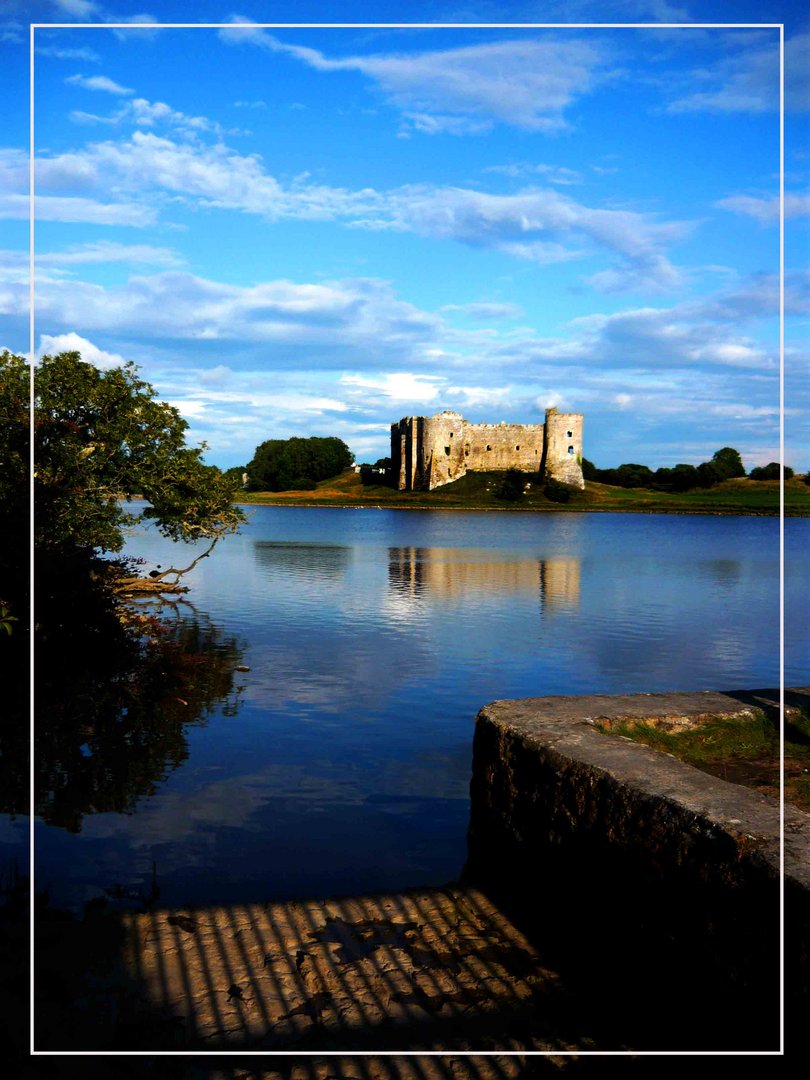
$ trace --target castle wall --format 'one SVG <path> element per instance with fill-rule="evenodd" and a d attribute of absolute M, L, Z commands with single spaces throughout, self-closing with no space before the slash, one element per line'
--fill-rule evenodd
<path fill-rule="evenodd" d="M 543 465 L 546 475 L 561 482 L 585 488 L 582 472 L 583 428 L 583 415 L 573 413 L 559 413 L 553 408 L 546 411 L 545 459 Z"/>
<path fill-rule="evenodd" d="M 457 412 L 445 411 L 430 417 L 406 417 L 391 426 L 391 450 L 392 468 L 399 490 L 431 490 L 461 478 L 468 471 L 502 471 L 511 469 L 540 474 L 544 471 L 560 481 L 584 487 L 581 469 L 582 447 L 582 416 L 578 414 L 559 414 L 552 408 L 546 412 L 546 424 L 470 424 Z"/>
<path fill-rule="evenodd" d="M 463 476 L 467 470 L 464 448 L 464 432 L 467 425 L 462 416 L 456 412 L 446 411 L 424 420 L 422 443 L 423 447 L 424 475 L 428 480 L 428 488 L 432 489 L 454 481 Z"/>
<path fill-rule="evenodd" d="M 468 469 L 476 471 L 503 470 L 513 468 L 522 471 L 539 473 L 543 454 L 544 425 L 494 424 L 467 424 L 465 436 L 465 448 Z"/>

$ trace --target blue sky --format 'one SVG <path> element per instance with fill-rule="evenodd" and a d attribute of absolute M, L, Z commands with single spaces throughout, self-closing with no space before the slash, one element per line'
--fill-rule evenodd
<path fill-rule="evenodd" d="M 585 454 L 598 464 L 700 462 L 724 444 L 739 448 L 748 467 L 778 458 L 778 32 L 772 29 L 474 28 L 469 22 L 786 22 L 786 141 L 787 463 L 810 469 L 807 411 L 810 23 L 800 4 L 735 0 L 631 0 L 528 3 L 284 3 L 198 1 L 129 0 L 7 0 L 0 10 L 0 37 L 7 94 L 21 106 L 4 114 L 0 156 L 0 345 L 28 351 L 27 278 L 28 22 L 94 23 L 36 31 L 36 352 L 76 348 L 96 364 L 135 360 L 163 398 L 177 405 L 217 465 L 243 464 L 263 438 L 338 434 L 363 461 L 387 454 L 389 424 L 402 416 L 455 408 L 472 421 L 539 422 L 548 405 L 585 413 Z M 244 23 L 267 21 L 397 21 L 460 24 L 452 27 L 254 29 Z M 109 29 L 109 22 L 185 21 L 228 23 L 226 29 Z"/>

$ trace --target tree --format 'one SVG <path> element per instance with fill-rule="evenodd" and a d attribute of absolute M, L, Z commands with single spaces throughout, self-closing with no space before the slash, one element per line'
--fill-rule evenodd
<path fill-rule="evenodd" d="M 725 447 L 715 452 L 712 458 L 712 463 L 724 479 L 743 477 L 747 474 L 739 452 L 731 447 Z"/>
<path fill-rule="evenodd" d="M 0 537 L 0 608 L 4 601 L 8 617 L 16 622 L 12 635 L 19 646 L 19 639 L 25 637 L 24 614 L 27 610 L 29 493 L 28 477 L 29 465 L 29 366 L 23 358 L 4 351 L 0 356 Z"/>
<path fill-rule="evenodd" d="M 500 484 L 494 493 L 496 498 L 508 501 L 520 501 L 524 497 L 527 480 L 526 474 L 514 468 L 511 468 L 506 471 Z"/>
<path fill-rule="evenodd" d="M 647 487 L 651 486 L 653 478 L 652 470 L 647 466 L 635 463 L 627 463 L 619 466 L 615 471 L 615 479 L 613 482 L 620 486 L 628 488 Z"/>
<path fill-rule="evenodd" d="M 235 481 L 201 460 L 205 445 L 193 449 L 185 444 L 186 423 L 176 408 L 157 399 L 154 388 L 139 378 L 134 363 L 102 371 L 81 359 L 79 352 L 67 352 L 42 358 L 34 376 L 35 542 L 40 553 L 115 552 L 123 547 L 123 529 L 139 520 L 123 503 L 139 495 L 148 503 L 141 516 L 152 520 L 163 535 L 175 541 L 211 541 L 206 555 L 221 536 L 237 530 L 245 516 L 233 503 L 239 489 Z M 183 572 L 171 568 L 159 577 Z M 16 371 L 17 357 L 7 362 Z"/>
<path fill-rule="evenodd" d="M 582 467 L 583 479 L 587 481 L 597 481 L 599 471 L 593 463 L 589 459 L 582 457 Z"/>
<path fill-rule="evenodd" d="M 725 479 L 720 470 L 712 460 L 708 462 L 704 462 L 697 466 L 698 485 L 702 487 L 711 487 Z"/>
<path fill-rule="evenodd" d="M 753 468 L 749 474 L 750 479 L 759 481 L 774 480 L 779 480 L 782 470 L 779 462 L 771 462 L 766 465 L 761 467 Z M 784 468 L 784 480 L 790 479 L 794 474 L 794 470 L 786 465 Z"/>
<path fill-rule="evenodd" d="M 573 489 L 571 485 L 566 484 L 551 478 L 547 478 L 544 485 L 543 493 L 548 500 L 558 503 L 566 503 L 570 501 L 571 496 Z"/>
<path fill-rule="evenodd" d="M 257 447 L 253 458 L 246 468 L 250 490 L 280 491 L 292 489 L 303 481 L 314 483 L 337 475 L 353 464 L 354 456 L 343 441 L 335 437 L 293 437 L 286 440 L 273 439 L 265 441 Z"/>
<path fill-rule="evenodd" d="M 655 471 L 653 485 L 655 489 L 674 492 L 682 492 L 699 486 L 698 472 L 695 466 L 681 463 L 671 468 L 660 468 Z"/>

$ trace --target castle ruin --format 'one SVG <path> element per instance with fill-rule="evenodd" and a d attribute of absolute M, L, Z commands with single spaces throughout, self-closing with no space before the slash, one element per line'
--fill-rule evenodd
<path fill-rule="evenodd" d="M 545 424 L 475 424 L 467 422 L 459 413 L 446 410 L 431 417 L 405 417 L 391 426 L 391 459 L 393 476 L 399 490 L 431 490 L 461 478 L 469 471 L 498 471 L 512 469 L 548 477 L 584 489 L 582 469 L 583 414 L 557 412 L 556 408 L 546 409 Z"/>

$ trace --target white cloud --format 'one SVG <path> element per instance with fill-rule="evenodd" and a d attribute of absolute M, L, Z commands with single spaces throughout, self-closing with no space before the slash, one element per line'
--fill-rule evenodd
<path fill-rule="evenodd" d="M 381 374 L 374 376 L 364 376 L 348 374 L 341 377 L 340 384 L 365 391 L 372 391 L 391 402 L 406 402 L 418 404 L 427 404 L 435 402 L 446 382 L 444 377 L 401 372 Z"/>
<path fill-rule="evenodd" d="M 677 286 L 681 275 L 662 252 L 666 245 L 688 234 L 694 223 L 657 221 L 653 216 L 625 210 L 610 210 L 588 207 L 554 190 L 528 189 L 513 195 L 496 195 L 468 189 L 410 186 L 388 193 L 378 215 L 358 222 L 370 228 L 393 228 L 441 238 L 450 238 L 476 246 L 490 246 L 519 258 L 546 264 L 581 257 L 584 251 L 561 244 L 559 238 L 572 238 L 576 243 L 586 239 L 610 250 L 620 259 L 617 266 L 589 280 L 596 286 L 611 291 L 645 285 L 652 288 Z"/>
<path fill-rule="evenodd" d="M 689 93 L 670 102 L 666 110 L 672 113 L 694 112 L 698 111 L 759 114 L 776 110 L 779 106 L 779 42 L 774 30 L 770 44 L 736 48 L 735 52 L 722 58 L 713 67 L 690 72 L 690 85 L 703 83 L 708 88 Z"/>
<path fill-rule="evenodd" d="M 60 251 L 37 251 L 35 265 L 37 285 L 64 280 L 64 275 L 72 273 L 72 268 L 90 264 L 101 265 L 115 263 L 140 264 L 146 266 L 176 267 L 183 264 L 183 260 L 171 249 L 142 244 L 129 245 L 116 242 L 100 241 L 92 243 L 79 245 Z M 29 273 L 29 255 L 27 251 L 17 250 L 0 250 L 0 280 L 16 283 L 28 282 Z"/>
<path fill-rule="evenodd" d="M 413 132 L 431 135 L 442 133 L 457 136 L 483 134 L 491 130 L 492 122 L 488 120 L 477 120 L 467 117 L 424 113 L 406 112 L 398 133 L 398 138 L 410 138 Z"/>
<path fill-rule="evenodd" d="M 129 123 L 141 128 L 153 128 L 159 124 L 175 130 L 183 137 L 194 138 L 202 132 L 210 132 L 220 136 L 226 134 L 237 135 L 244 133 L 238 129 L 230 129 L 226 132 L 219 123 L 202 116 L 192 116 L 172 108 L 163 101 L 154 102 L 138 97 L 124 103 L 113 113 L 103 116 L 82 110 L 72 110 L 69 115 L 72 122 L 84 125 L 105 125 L 113 127 Z M 135 91 L 121 89 L 130 94 Z"/>
<path fill-rule="evenodd" d="M 94 200 L 78 197 L 65 197 L 37 196 L 35 200 L 35 219 L 42 220 L 121 226 L 143 227 L 154 224 L 157 218 L 157 211 L 152 207 L 129 203 L 100 203 Z M 0 218 L 29 219 L 29 201 L 26 195 L 0 195 Z"/>
<path fill-rule="evenodd" d="M 734 343 L 719 341 L 704 346 L 700 345 L 688 349 L 686 354 L 690 360 L 724 364 L 737 367 L 746 367 L 762 370 L 768 363 L 768 358 L 763 349 L 747 344 Z"/>
<path fill-rule="evenodd" d="M 537 396 L 535 400 L 535 404 L 538 411 L 543 411 L 550 408 L 557 408 L 565 410 L 571 407 L 571 404 L 565 393 L 555 389 L 548 388 L 541 391 Z"/>
<path fill-rule="evenodd" d="M 251 44 L 273 52 L 287 53 L 320 72 L 357 71 L 372 79 L 393 104 L 400 108 L 412 129 L 432 134 L 442 131 L 458 134 L 485 130 L 497 121 L 533 131 L 557 132 L 568 126 L 562 115 L 567 107 L 605 77 L 605 59 L 600 47 L 590 40 L 524 39 L 419 53 L 354 56 L 333 59 L 313 48 L 284 43 L 264 30 L 239 26 L 249 21 L 242 16 L 232 16 L 233 27 L 219 31 L 221 39 L 232 44 Z"/>
<path fill-rule="evenodd" d="M 746 420 L 757 419 L 764 417 L 778 417 L 780 412 L 778 405 L 764 406 L 756 406 L 743 402 L 744 403 L 724 404 L 709 406 L 709 412 L 714 415 Z"/>
<path fill-rule="evenodd" d="M 29 183 L 29 157 L 26 151 L 15 148 L 0 148 L 0 195 L 9 194 L 19 194 L 27 191 Z"/>
<path fill-rule="evenodd" d="M 118 124 L 120 119 L 120 114 L 115 114 L 111 116 L 102 116 L 82 110 L 71 110 L 68 115 L 71 122 L 78 125 L 90 126 L 97 125 L 105 125 L 114 126 Z"/>
<path fill-rule="evenodd" d="M 628 21 L 654 21 L 679 23 L 695 21 L 686 8 L 674 5 L 665 0 L 613 0 L 607 9 L 604 0 L 544 0 L 543 16 L 556 21 L 595 22 L 604 21 L 608 17 L 624 18 Z"/>
<path fill-rule="evenodd" d="M 74 48 L 65 48 L 54 46 L 43 46 L 35 46 L 35 54 L 59 59 L 74 60 L 79 60 L 96 63 L 101 61 L 98 53 L 89 48 L 84 47 Z"/>
<path fill-rule="evenodd" d="M 129 140 L 95 143 L 81 151 L 37 160 L 38 183 L 52 186 L 59 181 L 107 190 L 114 184 L 117 190 L 127 189 L 142 192 L 159 189 L 197 199 L 204 205 L 255 213 L 271 220 L 295 217 L 324 220 L 367 210 L 369 202 L 375 203 L 376 194 L 363 191 L 354 193 L 309 183 L 304 179 L 285 187 L 267 173 L 258 157 L 241 155 L 220 143 L 209 145 L 181 142 L 149 132 L 136 131 Z M 166 117 L 164 110 L 145 101 L 143 114 L 145 124 L 156 116 Z M 139 99 L 130 104 L 140 110 Z M 191 124 L 196 118 L 185 118 Z"/>
<path fill-rule="evenodd" d="M 145 244 L 127 244 L 103 240 L 72 247 L 63 251 L 37 252 L 36 262 L 38 266 L 63 267 L 84 264 L 104 264 L 122 262 L 132 265 L 146 265 L 170 267 L 183 266 L 184 260 L 172 249 Z"/>
<path fill-rule="evenodd" d="M 780 206 L 778 196 L 762 197 L 743 195 L 733 195 L 714 203 L 719 208 L 752 217 L 764 225 L 778 223 Z M 786 192 L 784 198 L 785 220 L 810 215 L 810 193 Z"/>
<path fill-rule="evenodd" d="M 661 220 L 651 213 L 587 206 L 554 189 L 527 188 L 515 194 L 501 195 L 466 188 L 410 185 L 383 192 L 367 189 L 354 191 L 313 183 L 306 174 L 284 184 L 267 172 L 259 156 L 239 154 L 221 142 L 210 144 L 161 136 L 149 131 L 135 131 L 129 140 L 95 142 L 82 150 L 37 159 L 37 185 L 40 192 L 127 190 L 144 196 L 157 190 L 197 201 L 199 205 L 257 214 L 272 222 L 286 219 L 339 220 L 348 226 L 377 230 L 388 229 L 459 242 L 473 246 L 493 248 L 515 258 L 544 265 L 581 258 L 603 248 L 614 257 L 614 264 L 589 278 L 590 285 L 605 291 L 672 288 L 680 284 L 680 274 L 667 257 L 667 247 L 688 234 L 695 222 Z M 165 106 L 138 99 L 126 105 L 148 125 L 155 118 L 177 116 L 193 128 L 198 119 L 202 130 L 209 122 L 204 118 L 187 118 Z M 5 166 L 21 181 L 25 163 L 9 156 Z M 156 213 L 153 199 L 142 211 Z M 131 210 L 121 223 L 133 223 Z"/>
<path fill-rule="evenodd" d="M 130 88 L 125 87 L 106 76 L 101 75 L 87 76 L 80 74 L 76 74 L 66 78 L 64 82 L 93 91 L 99 91 L 119 96 L 127 96 L 135 92 Z"/>
<path fill-rule="evenodd" d="M 238 340 L 270 343 L 291 348 L 318 345 L 330 351 L 386 349 L 389 354 L 434 338 L 440 320 L 396 298 L 389 285 L 368 278 L 329 283 L 299 284 L 281 279 L 243 288 L 209 280 L 187 273 L 170 271 L 150 276 L 132 276 L 125 286 L 108 287 L 66 279 L 56 283 L 44 281 L 38 291 L 38 313 L 55 325 L 79 321 L 83 327 L 190 340 Z"/>
<path fill-rule="evenodd" d="M 15 21 L 8 20 L 0 23 L 0 43 L 21 44 L 25 41 L 25 29 L 22 24 Z"/>
<path fill-rule="evenodd" d="M 62 352 L 73 351 L 79 352 L 83 360 L 99 368 L 108 368 L 121 366 L 126 362 L 125 358 L 118 354 L 109 352 L 100 348 L 75 332 L 70 332 L 57 335 L 41 335 L 37 354 L 38 358 L 45 354 L 52 355 Z"/>
<path fill-rule="evenodd" d="M 579 343 L 579 361 L 601 365 L 647 369 L 676 370 L 691 367 L 703 369 L 718 367 L 773 372 L 778 368 L 778 343 L 775 336 L 767 347 L 741 332 L 740 323 L 774 314 L 760 296 L 758 307 L 748 306 L 748 297 L 757 291 L 754 283 L 703 300 L 685 303 L 669 308 L 639 308 L 608 315 L 597 314 L 572 321 L 569 328 Z"/>
<path fill-rule="evenodd" d="M 448 386 L 443 398 L 459 409 L 492 410 L 510 407 L 515 404 L 513 387 L 509 386 Z"/>
<path fill-rule="evenodd" d="M 207 370 L 200 374 L 200 382 L 207 386 L 218 386 L 226 384 L 229 381 L 233 374 L 232 370 L 226 365 L 218 365 L 212 369 Z"/>
<path fill-rule="evenodd" d="M 154 223 L 156 219 L 155 211 L 147 207 L 130 204 L 104 204 L 84 198 L 65 198 L 38 196 L 35 201 L 35 219 L 43 220 L 143 227 Z M 0 218 L 29 219 L 29 201 L 27 196 L 0 195 Z"/>
<path fill-rule="evenodd" d="M 804 112 L 810 110 L 810 33 L 805 32 L 788 37 L 785 43 L 785 101 L 786 109 L 793 112 Z"/>
<path fill-rule="evenodd" d="M 102 10 L 100 5 L 94 0 L 54 0 L 57 6 L 68 15 L 78 19 L 84 20 L 91 19 Z"/>
<path fill-rule="evenodd" d="M 155 16 L 145 13 L 124 15 L 111 11 L 96 0 L 53 0 L 61 11 L 66 15 L 78 21 L 87 22 L 126 23 L 135 26 L 160 22 Z M 130 40 L 126 31 L 117 28 L 112 31 L 116 38 L 123 41 Z M 139 33 L 139 37 L 151 36 L 159 31 L 144 30 Z"/>
<path fill-rule="evenodd" d="M 551 405 L 585 412 L 605 429 L 610 413 L 622 410 L 640 418 L 621 444 L 625 461 L 638 457 L 638 441 L 654 426 L 689 420 L 694 414 L 717 421 L 706 433 L 731 443 L 734 425 L 747 425 L 752 432 L 772 431 L 778 401 L 776 336 L 759 340 L 747 330 L 772 314 L 766 302 L 753 310 L 748 299 L 763 288 L 758 278 L 704 300 L 665 307 L 638 308 L 575 320 L 559 336 L 543 338 L 529 328 L 461 328 L 399 300 L 388 284 L 366 279 L 310 284 L 276 280 L 242 288 L 181 273 L 160 273 L 108 288 L 69 279 L 38 282 L 38 319 L 60 347 L 82 347 L 84 341 L 58 335 L 54 327 L 79 324 L 89 336 L 139 342 L 137 360 L 168 349 L 160 377 L 145 371 L 162 395 L 184 410 L 214 447 L 230 447 L 236 454 L 271 410 L 279 429 L 291 434 L 305 430 L 334 435 L 338 421 L 349 434 L 359 422 L 382 428 L 400 415 L 430 413 L 453 406 L 478 419 L 527 420 Z M 25 284 L 0 288 L 0 313 L 20 311 L 27 294 Z M 227 350 L 206 347 L 205 341 L 227 341 Z M 183 369 L 183 356 L 203 367 Z M 116 353 L 106 353 L 107 362 L 121 361 Z M 676 447 L 672 460 L 685 460 Z"/>
<path fill-rule="evenodd" d="M 123 16 L 115 14 L 108 14 L 104 21 L 120 23 L 127 23 L 134 27 L 144 27 L 148 24 L 160 23 L 159 17 L 146 13 Z M 128 29 L 116 29 L 112 32 L 119 41 L 146 40 L 151 40 L 160 30 L 143 28 L 138 30 L 137 34 L 130 33 Z"/>
<path fill-rule="evenodd" d="M 519 305 L 509 302 L 490 302 L 482 301 L 463 304 L 443 305 L 441 312 L 453 312 L 477 321 L 487 321 L 519 318 L 523 316 L 523 310 Z"/>
<path fill-rule="evenodd" d="M 142 126 L 152 127 L 157 123 L 166 123 L 170 125 L 200 131 L 218 130 L 219 126 L 206 118 L 201 116 L 190 116 L 179 111 L 173 109 L 164 102 L 152 102 L 143 98 L 136 98 L 128 105 L 135 123 Z"/>
<path fill-rule="evenodd" d="M 577 185 L 583 182 L 582 173 L 564 166 L 557 166 L 548 164 L 512 163 L 513 164 L 489 166 L 481 170 L 485 173 L 495 173 L 507 176 L 511 178 L 521 178 L 531 175 L 542 175 L 547 182 L 563 186 Z"/>

